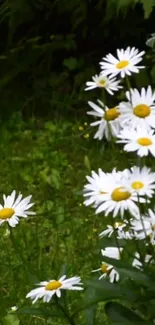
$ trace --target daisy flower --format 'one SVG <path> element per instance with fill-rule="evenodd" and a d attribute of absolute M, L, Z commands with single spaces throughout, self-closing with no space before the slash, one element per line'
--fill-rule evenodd
<path fill-rule="evenodd" d="M 115 176 L 114 178 L 113 176 L 113 180 L 107 178 L 107 182 L 104 184 L 105 192 L 107 192 L 103 195 L 102 200 L 102 202 L 99 202 L 95 213 L 99 213 L 104 212 L 106 216 L 113 212 L 113 217 L 117 217 L 116 216 L 119 212 L 122 218 L 124 217 L 124 212 L 129 209 L 130 214 L 134 216 L 140 215 L 139 214 L 139 209 L 135 202 L 145 203 L 146 201 L 145 199 L 137 196 L 137 193 L 134 192 L 129 188 L 127 180 L 125 183 L 125 179 L 120 180 L 120 182 L 116 182 Z"/>
<path fill-rule="evenodd" d="M 97 173 L 94 171 L 91 172 L 91 176 L 86 176 L 86 178 L 89 183 L 84 186 L 84 197 L 88 198 L 84 201 L 84 204 L 87 206 L 93 204 L 98 204 L 103 201 L 103 197 L 105 193 L 106 194 L 105 188 L 105 184 L 106 184 L 113 181 L 113 179 L 114 177 L 116 181 L 119 182 L 123 175 L 123 173 L 118 171 L 114 168 L 111 173 L 106 173 L 102 171 L 103 170 L 99 168 Z"/>
<path fill-rule="evenodd" d="M 66 275 L 63 275 L 59 280 L 55 280 L 45 281 L 39 283 L 39 288 L 34 289 L 29 292 L 26 297 L 27 298 L 29 298 L 33 300 L 32 303 L 34 304 L 39 298 L 43 298 L 43 302 L 49 302 L 52 298 L 55 293 L 57 297 L 61 297 L 61 290 L 83 290 L 83 288 L 79 285 L 82 285 L 80 277 L 73 277 L 66 279 Z"/>
<path fill-rule="evenodd" d="M 102 69 L 104 74 L 107 75 L 111 75 L 111 77 L 113 77 L 119 74 L 123 79 L 126 75 L 130 75 L 133 73 L 138 73 L 140 69 L 145 67 L 143 66 L 137 66 L 138 63 L 142 60 L 142 56 L 143 56 L 145 52 L 144 51 L 140 52 L 135 47 L 131 48 L 129 47 L 125 50 L 121 49 L 117 49 L 117 58 L 116 58 L 111 54 L 106 55 L 106 57 L 104 57 L 102 62 L 100 62 L 101 68 Z"/>
<path fill-rule="evenodd" d="M 116 80 L 116 78 L 109 78 L 100 74 L 99 76 L 97 75 L 93 76 L 92 79 L 94 81 L 90 81 L 86 82 L 86 86 L 88 86 L 84 89 L 87 91 L 87 90 L 91 90 L 95 88 L 103 88 L 111 95 L 113 95 L 115 90 L 116 91 L 117 91 L 123 87 L 119 85 L 120 81 Z"/>
<path fill-rule="evenodd" d="M 99 280 L 103 278 L 104 278 L 108 277 L 110 282 L 118 281 L 119 279 L 119 274 L 112 265 L 111 265 L 107 263 L 102 262 L 101 267 L 97 269 L 92 271 L 92 272 L 96 272 L 101 271 L 102 273 L 102 274 L 99 278 Z M 113 258 L 119 260 L 121 257 L 121 253 L 123 249 L 123 248 L 118 249 L 117 247 L 108 247 L 103 250 L 101 250 L 102 256 L 107 256 L 105 257 Z"/>
<path fill-rule="evenodd" d="M 97 201 L 102 201 L 102 197 L 104 193 L 105 195 L 104 188 L 104 181 L 107 176 L 106 172 L 105 174 L 101 169 L 98 169 L 98 174 L 94 171 L 91 172 L 91 176 L 86 176 L 86 178 L 89 183 L 84 186 L 84 197 L 88 197 L 89 198 L 85 200 L 84 203 L 86 206 L 90 205 L 96 202 Z"/>
<path fill-rule="evenodd" d="M 154 246 L 155 244 L 155 215 L 154 213 L 150 208 L 147 215 L 142 216 L 142 220 L 138 219 L 133 220 L 131 223 L 133 231 L 136 232 L 136 238 L 142 240 L 146 238 L 147 235 L 148 237 L 149 235 L 150 241 Z"/>
<path fill-rule="evenodd" d="M 120 231 L 120 233 L 125 226 L 126 228 L 126 223 L 123 223 L 127 220 L 124 220 L 124 222 L 116 222 L 112 225 L 114 226 L 108 225 L 107 224 L 107 229 L 106 229 L 99 234 L 99 235 L 101 238 L 106 236 L 111 237 L 115 230 L 116 231 Z"/>
<path fill-rule="evenodd" d="M 140 269 L 144 266 L 143 265 L 140 259 L 140 256 L 138 252 L 135 253 L 135 258 L 132 263 L 132 266 L 137 268 Z M 145 263 L 147 263 L 151 260 L 152 256 L 148 254 L 145 256 Z"/>
<path fill-rule="evenodd" d="M 126 176 L 128 180 L 128 183 L 131 188 L 131 190 L 135 191 L 139 194 L 137 195 L 143 196 L 152 197 L 153 193 L 154 195 L 155 187 L 155 173 L 152 172 L 150 168 L 148 168 L 145 166 L 141 168 L 135 166 L 130 169 L 132 170 L 126 170 Z"/>
<path fill-rule="evenodd" d="M 109 108 L 106 106 L 104 106 L 104 103 L 99 100 L 98 99 L 99 106 L 94 103 L 90 101 L 88 103 L 92 108 L 93 109 L 92 111 L 88 111 L 87 114 L 92 115 L 99 118 L 99 120 L 94 122 L 89 125 L 94 126 L 99 126 L 98 130 L 93 138 L 101 140 L 104 136 L 108 139 L 106 140 L 110 140 L 112 135 L 113 136 L 116 137 L 120 129 L 120 125 L 119 121 L 120 113 L 118 107 Z"/>
<path fill-rule="evenodd" d="M 35 204 L 30 202 L 32 196 L 31 195 L 25 198 L 23 198 L 22 194 L 19 194 L 16 199 L 16 192 L 15 190 L 11 193 L 12 194 L 7 196 L 3 195 L 4 204 L 2 206 L 0 203 L 0 225 L 5 222 L 9 222 L 8 223 L 11 227 L 15 227 L 19 222 L 19 217 L 21 217 L 25 218 L 29 215 L 33 215 L 36 213 L 29 211 L 28 210 Z"/>
<path fill-rule="evenodd" d="M 124 128 L 117 136 L 117 138 L 119 138 L 122 140 L 118 140 L 117 143 L 125 143 L 125 145 L 123 149 L 128 152 L 132 152 L 136 151 L 138 156 L 143 157 L 143 156 L 147 156 L 150 152 L 154 158 L 155 156 L 155 135 L 153 130 L 149 130 L 141 128 L 139 128 L 136 130 L 129 130 L 126 128 Z"/>
<path fill-rule="evenodd" d="M 85 201 L 84 204 L 87 205 L 94 203 L 94 207 L 96 208 L 96 213 L 104 212 L 105 216 L 106 216 L 113 212 L 113 218 L 120 212 L 121 217 L 123 218 L 125 210 L 129 210 L 130 214 L 135 216 L 139 215 L 139 209 L 135 202 L 144 203 L 146 202 L 146 199 L 138 196 L 136 192 L 132 190 L 128 183 L 128 181 L 125 177 L 127 171 L 118 172 L 114 169 L 111 173 L 107 173 L 103 179 L 95 175 L 96 179 L 87 179 L 91 182 L 90 186 L 88 183 L 89 189 L 87 186 L 87 192 L 83 194 L 89 196 L 88 201 Z M 85 189 L 86 191 L 86 186 Z"/>
<path fill-rule="evenodd" d="M 151 128 L 149 127 L 155 128 L 155 93 L 152 89 L 149 85 L 147 89 L 143 88 L 142 88 L 140 93 L 137 89 L 129 89 L 131 90 L 126 92 L 126 96 L 129 102 L 120 102 L 119 107 L 121 115 L 121 121 L 122 125 L 127 125 L 127 126 L 132 128 L 133 129 L 137 129 L 137 127 L 144 128 Z"/>
<path fill-rule="evenodd" d="M 108 277 L 110 282 L 113 283 L 115 281 L 117 282 L 119 279 L 119 274 L 114 268 L 112 265 L 102 262 L 101 267 L 97 269 L 91 271 L 94 272 L 99 272 L 99 271 L 103 273 L 99 276 L 99 280 L 101 280 L 103 278 L 104 280 L 107 276 Z"/>

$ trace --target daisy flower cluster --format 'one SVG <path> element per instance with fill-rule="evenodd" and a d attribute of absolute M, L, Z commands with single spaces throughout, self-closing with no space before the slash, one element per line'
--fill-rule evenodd
<path fill-rule="evenodd" d="M 91 206 L 95 211 L 95 213 L 103 216 L 104 230 L 98 235 L 104 244 L 104 238 L 111 240 L 111 245 L 101 250 L 102 261 L 100 267 L 91 272 L 100 272 L 99 280 L 106 277 L 111 282 L 115 282 L 119 281 L 120 277 L 118 270 L 114 265 L 106 262 L 107 257 L 114 260 L 123 260 L 125 255 L 129 253 L 130 266 L 142 271 L 144 264 L 154 263 L 153 255 L 150 255 L 150 251 L 154 252 L 155 238 L 155 209 L 153 202 L 155 195 L 155 172 L 144 164 L 142 157 L 150 155 L 155 157 L 155 92 L 149 84 L 146 88 L 137 89 L 130 86 L 129 76 L 140 71 L 144 66 L 139 64 L 142 60 L 144 53 L 135 48 L 128 47 L 126 50 L 118 49 L 116 57 L 111 54 L 106 55 L 100 63 L 101 69 L 99 76 L 93 77 L 91 82 L 86 83 L 86 90 L 90 90 L 96 88 L 102 89 L 104 101 L 98 99 L 96 103 L 88 101 L 91 110 L 86 113 L 98 119 L 90 124 L 99 128 L 93 137 L 100 140 L 105 139 L 120 144 L 124 144 L 124 151 L 134 153 L 139 156 L 138 165 L 132 166 L 121 171 L 114 168 L 111 172 L 106 172 L 100 168 L 96 171 L 92 171 L 90 176 L 86 176 L 87 182 L 84 187 L 84 202 L 85 206 Z M 113 102 L 113 97 L 109 97 L 105 96 L 107 91 L 108 96 L 119 90 L 124 91 L 124 100 L 109 106 L 109 102 Z M 144 243 L 144 252 L 137 251 L 138 242 Z M 128 252 L 129 246 L 128 241 L 132 242 L 135 248 L 134 252 Z M 125 81 L 128 89 L 125 89 Z"/>
<path fill-rule="evenodd" d="M 99 76 L 95 75 L 90 82 L 86 82 L 86 86 L 85 90 L 91 90 L 95 88 L 99 88 L 103 90 L 103 94 L 104 102 L 98 99 L 96 103 L 88 101 L 88 105 L 92 108 L 87 113 L 88 115 L 92 115 L 96 120 L 89 125 L 94 126 L 98 126 L 98 129 L 94 136 L 95 139 L 103 140 L 104 136 L 107 140 L 111 140 L 112 136 L 119 143 L 124 143 L 124 150 L 128 152 L 136 152 L 137 155 L 141 157 L 150 154 L 155 156 L 155 135 L 154 131 L 155 127 L 155 92 L 149 84 L 147 88 L 138 89 L 129 87 L 129 81 L 128 77 L 133 73 L 138 73 L 144 66 L 139 65 L 140 62 L 144 54 L 144 51 L 139 52 L 137 49 L 128 47 L 126 50 L 117 50 L 117 57 L 115 57 L 111 54 L 109 54 L 100 62 L 101 68 Z M 124 80 L 126 80 L 129 88 L 125 93 L 124 101 L 114 103 L 112 106 L 107 104 L 105 97 L 106 91 L 110 96 L 124 87 Z"/>

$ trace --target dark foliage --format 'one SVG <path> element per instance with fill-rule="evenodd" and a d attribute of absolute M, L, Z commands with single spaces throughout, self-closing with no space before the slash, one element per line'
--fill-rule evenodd
<path fill-rule="evenodd" d="M 83 106 L 85 102 L 85 95 L 83 92 L 84 85 L 86 80 L 90 79 L 93 74 L 98 71 L 98 61 L 108 52 L 114 52 L 117 47 L 135 46 L 141 49 L 145 47 L 146 38 L 150 33 L 154 32 L 154 23 L 155 13 L 152 2 L 151 9 L 147 8 L 151 14 L 146 18 L 145 0 L 141 1 L 91 0 L 77 0 L 73 1 L 61 0 L 2 0 L 0 6 L 0 91 L 1 101 L 0 114 L 2 118 L 7 117 L 11 113 L 18 110 L 25 116 L 38 115 L 46 117 L 52 116 L 55 111 L 59 113 L 74 111 Z"/>

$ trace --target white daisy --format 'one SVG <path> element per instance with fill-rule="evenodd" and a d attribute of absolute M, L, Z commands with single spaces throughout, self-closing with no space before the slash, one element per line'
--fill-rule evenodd
<path fill-rule="evenodd" d="M 143 264 L 141 260 L 140 261 L 140 256 L 138 252 L 135 253 L 135 258 L 132 263 L 132 266 L 137 268 L 140 269 L 143 267 Z M 145 256 L 145 263 L 147 263 L 151 260 L 152 256 L 148 254 Z"/>
<path fill-rule="evenodd" d="M 132 228 L 135 233 L 136 231 L 136 238 L 142 240 L 146 238 L 146 236 L 149 236 L 150 240 L 150 241 L 154 246 L 155 244 L 155 214 L 150 208 L 147 215 L 142 216 L 142 220 L 140 219 L 136 219 L 131 222 Z"/>
<path fill-rule="evenodd" d="M 113 95 L 115 90 L 116 91 L 117 91 L 123 87 L 119 85 L 120 81 L 116 80 L 116 78 L 112 78 L 112 79 L 105 76 L 103 76 L 103 74 L 93 76 L 92 79 L 94 81 L 90 81 L 86 82 L 86 86 L 88 86 L 84 89 L 87 91 L 87 90 L 91 90 L 95 88 L 103 88 L 111 95 Z"/>
<path fill-rule="evenodd" d="M 108 277 L 111 283 L 119 280 L 119 274 L 112 265 L 108 264 L 109 263 L 102 262 L 101 267 L 97 269 L 92 271 L 92 272 L 96 272 L 101 271 L 103 273 L 99 278 L 99 280 L 103 278 L 104 278 Z M 121 258 L 121 254 L 123 250 L 123 248 L 118 249 L 117 247 L 108 247 L 103 250 L 101 250 L 102 256 L 107 256 L 105 257 L 113 258 L 119 260 Z"/>
<path fill-rule="evenodd" d="M 100 169 L 98 169 L 98 175 L 97 173 L 93 171 L 91 172 L 91 176 L 86 176 L 86 178 L 89 183 L 84 186 L 84 197 L 89 198 L 85 200 L 84 203 L 87 206 L 93 204 L 93 203 L 98 205 L 99 203 L 103 201 L 103 196 L 108 193 L 105 190 L 105 184 L 107 184 L 109 182 L 113 182 L 113 177 L 115 180 L 119 184 L 120 179 L 123 177 L 123 173 L 118 171 L 118 173 L 115 168 L 114 168 L 111 173 L 106 173 L 104 172 Z"/>
<path fill-rule="evenodd" d="M 139 53 L 138 49 L 128 47 L 126 50 L 121 49 L 117 49 L 117 58 L 116 58 L 111 54 L 106 55 L 106 57 L 104 57 L 102 62 L 100 62 L 101 68 L 102 69 L 104 74 L 107 75 L 111 75 L 111 77 L 118 75 L 120 72 L 120 76 L 124 79 L 125 75 L 131 75 L 131 73 L 138 73 L 140 69 L 145 67 L 143 66 L 137 66 L 138 63 L 142 60 L 142 56 L 143 56 L 145 52 L 144 51 L 140 52 Z"/>
<path fill-rule="evenodd" d="M 15 190 L 10 194 L 12 195 L 7 196 L 3 195 L 4 204 L 2 206 L 0 203 L 0 225 L 5 222 L 9 222 L 8 223 L 11 227 L 15 227 L 19 222 L 19 217 L 21 217 L 25 218 L 29 215 L 33 215 L 36 213 L 29 211 L 28 210 L 35 204 L 30 202 L 32 196 L 31 195 L 25 198 L 21 198 L 23 197 L 22 194 L 19 194 L 15 200 L 16 195 L 16 191 Z"/>
<path fill-rule="evenodd" d="M 133 129 L 137 129 L 137 127 L 146 128 L 151 128 L 149 127 L 155 128 L 155 93 L 149 85 L 147 89 L 143 88 L 142 88 L 140 93 L 137 89 L 130 89 L 130 93 L 129 91 L 126 92 L 126 96 L 129 102 L 122 102 L 119 104 L 119 108 L 121 113 L 120 117 L 122 125 L 127 125 L 127 126 L 132 128 Z"/>
<path fill-rule="evenodd" d="M 126 227 L 126 223 L 125 223 L 126 220 L 123 221 L 125 222 L 115 222 L 113 225 L 114 226 L 108 225 L 107 224 L 107 229 L 106 229 L 99 234 L 99 235 L 101 238 L 106 236 L 111 237 L 115 230 L 116 231 L 118 232 L 119 231 L 121 232 L 124 227 Z"/>
<path fill-rule="evenodd" d="M 123 218 L 125 210 L 129 210 L 130 214 L 135 216 L 139 215 L 139 209 L 135 202 L 144 203 L 146 202 L 146 199 L 138 196 L 136 192 L 132 190 L 128 183 L 128 181 L 125 177 L 126 173 L 126 170 L 117 173 L 115 169 L 111 173 L 107 173 L 103 178 L 99 176 L 94 174 L 94 178 L 87 178 L 91 184 L 87 184 L 84 190 L 87 192 L 83 195 L 90 198 L 84 202 L 85 205 L 89 205 L 93 203 L 96 209 L 96 213 L 104 212 L 105 216 L 109 215 L 113 210 L 113 218 L 120 212 L 121 217 Z"/>
<path fill-rule="evenodd" d="M 131 188 L 131 190 L 135 191 L 139 194 L 137 195 L 143 196 L 152 197 L 153 193 L 154 195 L 155 187 L 155 173 L 152 172 L 150 168 L 148 168 L 145 166 L 141 168 L 135 166 L 130 169 L 132 170 L 126 170 L 126 176 L 128 180 L 128 183 Z"/>
<path fill-rule="evenodd" d="M 113 283 L 115 281 L 117 282 L 119 279 L 119 274 L 114 268 L 112 265 L 102 262 L 101 267 L 97 269 L 91 271 L 94 272 L 100 272 L 98 271 L 102 272 L 101 276 L 99 276 L 99 280 L 103 279 L 102 278 L 106 279 L 104 278 L 108 277 L 110 282 Z"/>
<path fill-rule="evenodd" d="M 100 140 L 105 136 L 108 140 L 111 139 L 111 135 L 112 136 L 116 137 L 120 129 L 120 125 L 119 121 L 120 113 L 118 107 L 109 108 L 103 104 L 104 103 L 99 100 L 98 99 L 99 106 L 94 103 L 90 101 L 88 103 L 93 109 L 92 111 L 88 111 L 87 114 L 92 115 L 99 118 L 99 120 L 94 122 L 89 125 L 94 126 L 100 125 L 99 126 L 98 130 L 93 138 L 98 139 Z"/>
<path fill-rule="evenodd" d="M 87 206 L 92 204 L 96 202 L 101 200 L 102 202 L 102 196 L 105 194 L 104 189 L 104 181 L 106 176 L 107 178 L 107 174 L 105 173 L 100 169 L 98 169 L 98 175 L 96 172 L 92 171 L 91 174 L 93 175 L 89 176 L 86 176 L 86 178 L 89 183 L 84 186 L 84 197 L 88 197 L 88 199 L 84 201 L 84 204 Z"/>
<path fill-rule="evenodd" d="M 146 201 L 144 198 L 138 197 L 136 193 L 130 190 L 127 180 L 125 183 L 125 179 L 120 180 L 120 182 L 116 182 L 116 180 L 114 176 L 113 179 L 109 179 L 109 181 L 107 177 L 105 184 L 104 183 L 105 193 L 102 198 L 102 202 L 98 202 L 98 206 L 95 213 L 99 213 L 104 212 L 106 216 L 113 212 L 113 217 L 117 217 L 116 216 L 119 212 L 122 218 L 124 217 L 124 212 L 129 209 L 130 214 L 134 216 L 140 215 L 139 214 L 139 209 L 135 202 L 139 201 L 141 203 L 145 203 Z"/>
<path fill-rule="evenodd" d="M 117 136 L 117 138 L 119 138 L 122 140 L 118 140 L 117 143 L 126 143 L 123 149 L 128 152 L 132 152 L 136 151 L 138 156 L 143 157 L 143 156 L 147 156 L 150 152 L 155 158 L 155 135 L 153 130 L 149 130 L 141 128 L 139 128 L 136 130 L 128 130 L 128 128 L 124 128 Z"/>
<path fill-rule="evenodd" d="M 61 297 L 61 290 L 83 290 L 83 288 L 79 286 L 82 285 L 80 277 L 74 277 L 66 279 L 66 275 L 64 275 L 58 280 L 53 280 L 40 282 L 38 285 L 41 287 L 34 289 L 27 294 L 26 298 L 29 298 L 33 300 L 32 303 L 34 304 L 39 298 L 43 298 L 43 302 L 49 302 L 52 298 L 55 293 L 58 296 L 56 297 Z"/>

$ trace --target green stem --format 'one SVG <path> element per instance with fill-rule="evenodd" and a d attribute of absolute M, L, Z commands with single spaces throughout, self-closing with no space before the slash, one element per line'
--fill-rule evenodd
<path fill-rule="evenodd" d="M 131 87 L 129 79 L 127 75 L 126 75 L 125 79 L 126 81 L 127 87 L 130 93 L 130 91 Z"/>
<path fill-rule="evenodd" d="M 130 100 L 132 106 L 132 101 L 131 88 L 130 82 L 128 77 L 127 74 L 125 78 L 127 86 L 130 96 Z"/>
<path fill-rule="evenodd" d="M 68 311 L 60 304 L 57 302 L 57 304 L 59 308 L 63 313 L 65 317 L 68 321 L 69 324 L 71 325 L 75 325 L 75 323 L 73 317 L 70 316 Z"/>
<path fill-rule="evenodd" d="M 23 267 L 27 268 L 26 267 L 26 265 L 25 260 L 22 255 L 19 249 L 19 247 L 14 237 L 13 230 L 12 232 L 12 228 L 13 227 L 9 226 L 10 235 L 10 239 L 13 247 L 18 256 L 22 263 Z"/>

